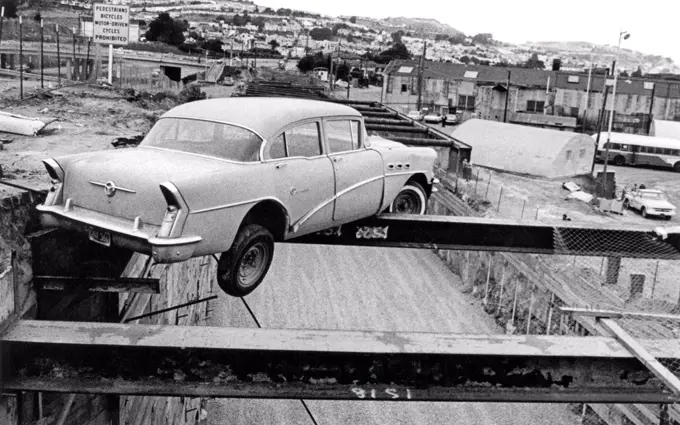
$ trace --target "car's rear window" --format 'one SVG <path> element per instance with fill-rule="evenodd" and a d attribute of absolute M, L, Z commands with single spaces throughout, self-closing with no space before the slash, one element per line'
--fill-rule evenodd
<path fill-rule="evenodd" d="M 211 156 L 229 160 L 244 162 L 259 161 L 259 151 L 262 141 L 255 133 L 241 127 L 222 123 L 183 118 L 163 118 L 156 123 L 139 146 L 155 147 Z"/>

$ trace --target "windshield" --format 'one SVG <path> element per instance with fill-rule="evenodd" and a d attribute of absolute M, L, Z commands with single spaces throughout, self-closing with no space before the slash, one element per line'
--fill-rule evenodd
<path fill-rule="evenodd" d="M 257 135 L 246 129 L 232 125 L 207 121 L 182 118 L 163 118 L 156 123 L 140 144 L 140 146 L 164 148 L 197 154 L 212 156 L 224 159 L 242 162 L 252 162 L 259 160 L 259 151 L 262 141 Z"/>
<path fill-rule="evenodd" d="M 644 199 L 659 200 L 664 200 L 665 198 L 664 194 L 652 192 L 648 192 L 646 193 L 642 193 L 641 197 Z"/>

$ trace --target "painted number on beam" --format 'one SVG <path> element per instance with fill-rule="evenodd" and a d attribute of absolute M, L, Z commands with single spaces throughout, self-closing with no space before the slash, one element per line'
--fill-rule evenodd
<path fill-rule="evenodd" d="M 389 226 L 377 227 L 364 226 L 362 227 L 358 227 L 356 234 L 356 239 L 387 239 Z"/>
<path fill-rule="evenodd" d="M 374 399 L 394 399 L 405 398 L 410 400 L 412 397 L 410 389 L 402 390 L 402 391 L 392 388 L 387 388 L 383 390 L 375 389 L 364 389 L 355 387 L 351 389 L 358 399 L 365 399 L 369 398 Z"/>

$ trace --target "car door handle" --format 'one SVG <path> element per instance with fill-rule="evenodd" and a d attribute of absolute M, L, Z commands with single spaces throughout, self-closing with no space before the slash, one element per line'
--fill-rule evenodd
<path fill-rule="evenodd" d="M 334 158 L 333 159 L 334 162 L 339 162 L 343 160 L 343 157 L 336 157 Z"/>
<path fill-rule="evenodd" d="M 288 164 L 286 163 L 281 163 L 279 164 L 278 164 L 274 167 L 277 169 L 285 168 Z"/>

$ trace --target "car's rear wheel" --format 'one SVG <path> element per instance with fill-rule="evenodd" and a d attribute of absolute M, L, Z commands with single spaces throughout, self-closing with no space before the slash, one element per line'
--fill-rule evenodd
<path fill-rule="evenodd" d="M 406 214 L 416 214 L 421 215 L 425 214 L 427 206 L 427 194 L 421 185 L 414 181 L 408 181 L 397 195 L 391 204 L 388 211 L 391 213 Z"/>
<path fill-rule="evenodd" d="M 229 295 L 239 297 L 247 295 L 258 287 L 266 275 L 273 259 L 274 247 L 274 237 L 268 229 L 258 224 L 251 224 L 243 227 L 238 233 L 230 249 L 222 254 L 218 262 L 217 279 L 218 284 L 223 291 Z"/>
<path fill-rule="evenodd" d="M 647 218 L 648 216 L 647 211 L 645 207 L 642 207 L 641 212 L 642 217 Z"/>

